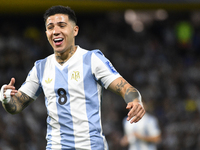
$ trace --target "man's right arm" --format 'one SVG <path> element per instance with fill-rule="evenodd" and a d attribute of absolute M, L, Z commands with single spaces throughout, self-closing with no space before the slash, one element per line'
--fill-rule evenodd
<path fill-rule="evenodd" d="M 29 96 L 24 93 L 20 91 L 18 91 L 15 95 L 11 97 L 10 101 L 7 103 L 6 104 L 2 103 L 3 106 L 6 111 L 12 114 L 16 114 L 19 113 L 25 108 L 32 102 L 35 100 L 29 97 Z"/>

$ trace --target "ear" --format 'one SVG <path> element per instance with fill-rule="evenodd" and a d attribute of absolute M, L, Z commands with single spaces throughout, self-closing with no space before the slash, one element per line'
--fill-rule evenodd
<path fill-rule="evenodd" d="M 80 28 L 76 25 L 75 27 L 74 25 L 74 36 L 77 36 L 79 29 Z"/>
<path fill-rule="evenodd" d="M 47 37 L 47 30 L 45 30 L 45 33 Z"/>

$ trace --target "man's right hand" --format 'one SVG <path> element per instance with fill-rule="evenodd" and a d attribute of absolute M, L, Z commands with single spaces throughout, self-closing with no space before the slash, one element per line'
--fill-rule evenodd
<path fill-rule="evenodd" d="M 8 103 L 10 100 L 11 96 L 13 96 L 18 92 L 15 88 L 14 86 L 15 82 L 15 78 L 11 78 L 11 80 L 9 84 L 7 85 L 3 85 L 1 89 L 0 97 L 0 101 L 2 101 L 2 103 Z"/>
<path fill-rule="evenodd" d="M 7 89 L 11 89 L 12 90 L 10 94 L 12 96 L 13 96 L 18 92 L 15 88 L 14 83 L 15 85 L 15 78 L 11 78 L 11 79 L 10 83 L 6 86 L 5 85 L 4 92 L 5 93 Z M 5 99 L 5 94 L 4 97 Z"/>

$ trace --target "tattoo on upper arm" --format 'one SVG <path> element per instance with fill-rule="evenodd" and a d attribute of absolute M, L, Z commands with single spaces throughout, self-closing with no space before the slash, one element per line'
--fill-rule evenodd
<path fill-rule="evenodd" d="M 139 98 L 139 94 L 137 90 L 133 87 L 131 87 L 127 89 L 125 95 L 125 99 L 126 103 L 132 102 L 135 98 Z"/>
<path fill-rule="evenodd" d="M 122 89 L 124 86 L 125 85 L 129 83 L 126 81 L 123 82 L 123 80 L 120 80 L 122 81 L 115 86 L 117 92 L 119 93 Z"/>

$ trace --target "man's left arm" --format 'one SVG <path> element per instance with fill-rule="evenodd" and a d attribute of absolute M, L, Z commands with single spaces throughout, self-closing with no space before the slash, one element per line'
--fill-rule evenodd
<path fill-rule="evenodd" d="M 145 111 L 142 102 L 141 96 L 138 90 L 128 83 L 123 77 L 120 77 L 116 79 L 109 85 L 108 89 L 122 96 L 125 101 L 127 104 L 126 110 L 127 109 L 129 109 L 128 118 L 127 117 L 128 122 L 130 119 L 130 123 L 137 122 L 142 118 L 145 113 Z"/>

